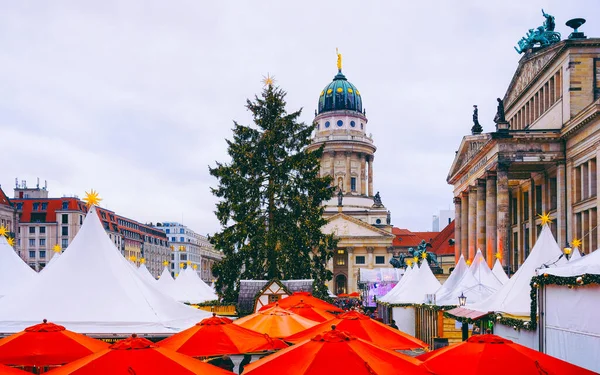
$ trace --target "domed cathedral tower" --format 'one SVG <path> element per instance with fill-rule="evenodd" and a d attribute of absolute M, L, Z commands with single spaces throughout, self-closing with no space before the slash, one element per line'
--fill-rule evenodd
<path fill-rule="evenodd" d="M 341 56 L 338 52 L 338 71 L 333 80 L 321 91 L 315 116 L 316 130 L 309 150 L 314 150 L 324 145 L 324 151 L 321 161 L 320 176 L 333 176 L 332 186 L 336 189 L 335 196 L 324 204 L 325 208 L 324 217 L 329 221 L 322 229 L 325 234 L 334 233 L 339 238 L 338 249 L 330 267 L 334 274 L 334 279 L 329 286 L 335 294 L 358 291 L 360 268 L 372 269 L 382 267 L 389 268 L 393 239 L 390 213 L 382 202 L 381 196 L 373 188 L 374 175 L 373 162 L 376 148 L 370 135 L 367 135 L 367 117 L 363 106 L 361 92 L 346 77 L 342 72 Z"/>

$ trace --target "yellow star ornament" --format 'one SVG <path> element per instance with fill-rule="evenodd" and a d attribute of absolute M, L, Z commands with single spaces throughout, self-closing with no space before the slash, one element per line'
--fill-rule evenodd
<path fill-rule="evenodd" d="M 406 263 L 408 266 L 408 267 L 412 267 L 413 261 L 412 263 L 412 259 L 408 259 L 407 258 Z"/>
<path fill-rule="evenodd" d="M 496 259 L 501 260 L 502 260 L 502 254 L 499 252 L 498 251 L 495 255 Z"/>
<path fill-rule="evenodd" d="M 102 198 L 100 198 L 99 194 L 93 189 L 91 189 L 90 192 L 85 192 L 85 196 L 83 200 L 89 208 L 90 207 L 94 205 L 98 206 L 101 200 L 102 202 Z"/>
<path fill-rule="evenodd" d="M 57 244 L 53 246 L 53 251 L 56 253 L 60 253 L 62 249 L 60 245 L 58 244 Z"/>
<path fill-rule="evenodd" d="M 144 258 L 140 258 L 140 262 L 141 264 L 145 264 L 146 263 L 146 259 Z"/>
<path fill-rule="evenodd" d="M 582 242 L 581 240 L 577 239 L 573 239 L 571 243 L 571 246 L 575 248 L 579 248 L 581 246 Z"/>
<path fill-rule="evenodd" d="M 470 259 L 466 261 L 466 264 L 470 266 L 472 263 L 472 262 Z"/>
<path fill-rule="evenodd" d="M 263 78 L 262 82 L 265 87 L 269 86 L 273 86 L 275 82 L 274 76 L 272 76 L 269 74 L 266 75 L 268 76 L 263 76 Z"/>
<path fill-rule="evenodd" d="M 428 253 L 424 252 L 422 254 L 422 259 L 427 259 L 427 254 Z"/>
<path fill-rule="evenodd" d="M 165 265 L 165 267 L 169 265 L 169 261 L 166 260 L 162 263 L 164 267 Z"/>
<path fill-rule="evenodd" d="M 195 264 L 191 267 L 195 270 L 197 270 L 198 267 L 197 264 Z"/>
<path fill-rule="evenodd" d="M 0 226 L 0 236 L 7 236 L 8 234 L 8 229 L 4 226 Z"/>
<path fill-rule="evenodd" d="M 10 237 L 8 237 L 7 240 L 9 246 L 14 247 L 15 243 L 15 242 L 14 238 Z"/>
<path fill-rule="evenodd" d="M 542 226 L 550 224 L 552 222 L 552 218 L 551 220 L 549 213 L 545 213 L 545 214 L 538 215 L 541 220 L 541 224 Z"/>
<path fill-rule="evenodd" d="M 417 257 L 416 255 L 413 259 L 414 262 L 417 263 L 418 263 L 419 259 L 418 255 Z"/>

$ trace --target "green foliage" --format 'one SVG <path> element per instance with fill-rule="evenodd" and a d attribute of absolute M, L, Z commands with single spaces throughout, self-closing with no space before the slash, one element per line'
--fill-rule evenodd
<path fill-rule="evenodd" d="M 323 235 L 320 229 L 326 222 L 323 218 L 323 208 L 321 203 L 332 198 L 331 177 L 319 177 L 320 161 L 323 148 L 309 153 L 306 149 L 310 142 L 314 126 L 298 122 L 300 111 L 287 114 L 285 107 L 285 92 L 268 84 L 261 96 L 247 102 L 246 108 L 252 113 L 254 123 L 251 127 L 234 123 L 233 139 L 227 141 L 231 162 L 227 164 L 217 162 L 216 168 L 209 168 L 211 174 L 218 179 L 218 186 L 210 190 L 219 199 L 215 212 L 222 228 L 210 240 L 216 248 L 223 251 L 225 258 L 213 267 L 213 272 L 217 277 L 216 288 L 220 296 L 226 301 L 236 301 L 240 279 L 294 279 L 311 278 L 315 280 L 314 294 L 319 297 L 327 294 L 325 282 L 333 276 L 326 268 L 327 262 L 333 255 L 337 243 L 332 235 Z"/>

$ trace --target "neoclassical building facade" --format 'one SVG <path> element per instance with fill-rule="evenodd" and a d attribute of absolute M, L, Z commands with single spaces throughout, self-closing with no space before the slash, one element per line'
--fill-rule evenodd
<path fill-rule="evenodd" d="M 570 38 L 547 47 L 528 50 L 520 61 L 503 100 L 506 122 L 499 122 L 494 132 L 464 136 L 450 170 L 447 180 L 454 188 L 455 220 L 455 257 L 473 258 L 478 248 L 483 250 L 491 267 L 496 252 L 500 254 L 505 267 L 513 272 L 522 264 L 532 248 L 541 229 L 540 214 L 549 213 L 552 219 L 551 229 L 560 247 L 565 247 L 575 238 L 582 240 L 581 251 L 586 254 L 597 249 L 600 237 L 597 227 L 600 203 L 598 192 L 600 141 L 600 39 L 584 38 L 574 33 Z"/>
<path fill-rule="evenodd" d="M 315 114 L 316 131 L 308 150 L 315 150 L 324 145 L 324 151 L 321 161 L 321 176 L 333 176 L 333 185 L 337 192 L 335 197 L 324 204 L 325 210 L 324 215 L 328 222 L 322 229 L 325 234 L 334 233 L 339 240 L 335 255 L 329 264 L 329 269 L 335 274 L 328 286 L 336 294 L 354 292 L 358 290 L 359 268 L 367 268 L 390 267 L 389 262 L 393 252 L 392 242 L 393 238 L 390 213 L 382 203 L 379 193 L 374 190 L 374 174 L 373 164 L 376 148 L 372 138 L 367 132 L 367 117 L 362 105 L 362 97 L 360 92 L 342 73 L 340 56 L 338 62 L 338 71 L 333 80 L 320 93 L 318 108 Z"/>

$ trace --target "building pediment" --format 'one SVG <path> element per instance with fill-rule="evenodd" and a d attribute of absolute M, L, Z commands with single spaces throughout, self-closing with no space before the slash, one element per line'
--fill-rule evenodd
<path fill-rule="evenodd" d="M 328 222 L 321 228 L 323 233 L 328 234 L 333 234 L 338 237 L 372 237 L 393 238 L 392 234 L 382 229 L 376 227 L 347 215 L 339 213 L 328 218 Z"/>
<path fill-rule="evenodd" d="M 531 53 L 520 60 L 518 67 L 512 79 L 504 98 L 505 107 L 508 109 L 528 87 L 551 63 L 560 53 L 564 49 L 565 43 L 563 42 L 550 47 L 544 48 L 536 52 Z"/>
<path fill-rule="evenodd" d="M 463 139 L 457 152 L 448 176 L 448 182 L 466 166 L 476 161 L 477 157 L 482 151 L 491 141 L 492 138 L 490 134 L 484 134 L 465 136 Z"/>

